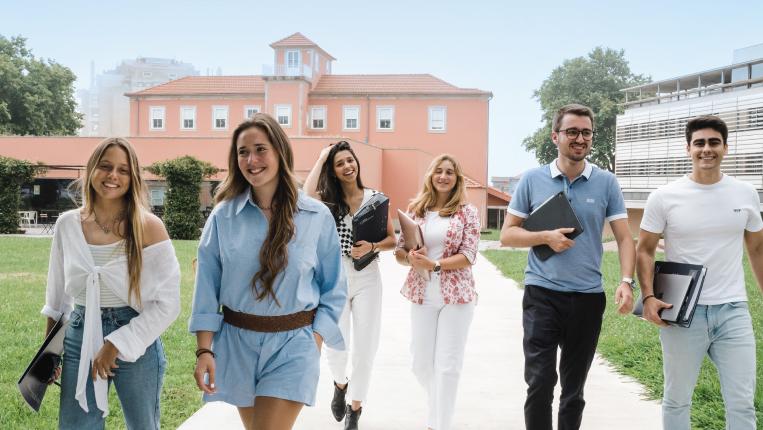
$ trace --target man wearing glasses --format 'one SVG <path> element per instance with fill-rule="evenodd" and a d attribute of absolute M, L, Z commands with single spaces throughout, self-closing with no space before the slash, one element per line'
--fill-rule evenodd
<path fill-rule="evenodd" d="M 533 252 L 529 252 L 524 282 L 523 315 L 525 370 L 525 378 L 528 388 L 524 409 L 526 428 L 533 430 L 551 430 L 553 393 L 558 377 L 562 388 L 558 417 L 558 430 L 580 429 L 584 404 L 584 386 L 596 349 L 606 302 L 600 268 L 602 255 L 602 233 L 605 222 L 609 222 L 617 242 L 622 280 L 616 290 L 615 299 L 620 313 L 629 314 L 633 305 L 635 251 L 621 189 L 614 175 L 591 164 L 585 159 L 591 150 L 594 134 L 594 114 L 590 108 L 575 103 L 560 108 L 553 118 L 551 138 L 558 150 L 558 158 L 550 163 L 524 173 L 512 198 L 501 234 L 502 246 L 529 247 L 546 244 L 557 253 L 543 261 Z M 523 222 L 535 208 L 560 191 L 565 193 L 583 228 L 583 232 L 573 240 L 565 236 L 573 232 L 572 228 L 533 232 L 523 229 Z M 557 376 L 557 349 L 562 349 Z"/>
<path fill-rule="evenodd" d="M 717 116 L 700 116 L 688 121 L 685 131 L 687 154 L 691 160 L 692 168 L 689 174 L 654 191 L 648 197 L 642 220 L 637 255 L 639 278 L 642 282 L 643 317 L 659 326 L 663 355 L 664 387 L 662 407 L 664 429 L 689 430 L 692 396 L 704 357 L 708 356 L 717 368 L 726 412 L 726 429 L 756 429 L 756 412 L 754 402 L 756 383 L 756 350 L 754 333 L 748 305 L 743 260 L 743 243 L 747 248 L 749 259 L 759 287 L 763 286 L 763 221 L 760 214 L 760 199 L 754 186 L 726 175 L 721 171 L 721 163 L 728 150 L 728 129 L 726 123 Z M 656 298 L 653 292 L 654 258 L 660 235 L 665 236 L 665 260 L 703 265 L 708 269 L 690 327 L 669 326 L 659 317 L 659 312 L 670 305 Z"/>

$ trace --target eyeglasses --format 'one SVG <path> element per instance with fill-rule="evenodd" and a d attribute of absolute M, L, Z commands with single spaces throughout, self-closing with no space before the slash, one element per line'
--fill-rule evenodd
<path fill-rule="evenodd" d="M 587 129 L 579 130 L 575 128 L 570 128 L 566 129 L 557 131 L 565 134 L 567 138 L 574 140 L 580 135 L 582 135 L 583 139 L 588 140 L 592 139 L 593 135 L 596 134 L 594 130 Z"/>

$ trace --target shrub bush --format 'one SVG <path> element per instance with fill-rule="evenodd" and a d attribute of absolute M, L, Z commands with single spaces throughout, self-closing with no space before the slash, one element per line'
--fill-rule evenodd
<path fill-rule="evenodd" d="M 209 163 L 199 160 L 191 156 L 184 156 L 172 160 L 157 162 L 146 168 L 146 170 L 158 176 L 165 177 L 167 184 L 167 190 L 164 207 L 163 220 L 172 239 L 192 240 L 199 239 L 199 229 L 202 225 L 203 219 L 200 209 L 200 193 L 202 180 L 220 171 Z"/>
<path fill-rule="evenodd" d="M 34 179 L 35 175 L 44 171 L 42 166 L 33 164 L 27 161 L 0 156 L 0 233 L 6 234 L 11 233 L 16 233 L 19 225 L 19 217 L 18 212 L 21 200 L 21 185 Z"/>

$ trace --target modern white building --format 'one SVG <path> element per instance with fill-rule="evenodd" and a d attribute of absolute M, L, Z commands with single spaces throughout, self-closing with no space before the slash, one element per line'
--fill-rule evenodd
<path fill-rule="evenodd" d="M 729 126 L 728 145 L 729 149 L 722 166 L 723 172 L 752 183 L 763 197 L 763 44 L 734 51 L 735 64 L 625 89 L 625 112 L 617 117 L 616 154 L 615 172 L 622 188 L 629 214 L 632 231 L 638 231 L 646 199 L 651 191 L 689 172 L 691 165 L 686 153 L 685 125 L 690 118 L 705 114 L 719 115 Z"/>
<path fill-rule="evenodd" d="M 191 64 L 178 61 L 173 59 L 141 57 L 133 60 L 125 60 L 115 68 L 91 78 L 90 89 L 79 91 L 80 105 L 80 112 L 84 114 L 83 126 L 80 132 L 80 136 L 128 136 L 130 131 L 129 122 L 130 105 L 129 98 L 124 94 L 139 91 L 173 80 L 188 76 L 194 76 L 199 74 Z M 92 65 L 90 74 L 94 74 Z"/>

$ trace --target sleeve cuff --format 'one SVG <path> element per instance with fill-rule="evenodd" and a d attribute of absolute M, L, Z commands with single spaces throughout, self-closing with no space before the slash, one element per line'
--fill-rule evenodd
<path fill-rule="evenodd" d="M 321 335 L 325 344 L 335 350 L 345 350 L 345 345 L 344 340 L 337 324 L 327 315 L 325 310 L 318 309 L 314 319 L 312 329 L 316 332 Z"/>
<path fill-rule="evenodd" d="M 471 250 L 459 250 L 459 254 L 460 253 L 466 257 L 469 262 L 473 265 L 475 264 L 476 260 L 476 252 L 470 249 Z"/>
<path fill-rule="evenodd" d="M 113 344 L 117 348 L 118 352 L 117 357 L 121 360 L 127 362 L 135 362 L 145 353 L 146 349 L 145 347 L 141 348 L 138 344 L 140 342 L 131 342 L 127 337 L 127 333 L 116 330 L 104 338 Z"/>
<path fill-rule="evenodd" d="M 620 213 L 608 217 L 604 220 L 606 220 L 606 222 L 610 222 L 621 219 L 628 218 L 628 217 L 627 213 Z"/>
<path fill-rule="evenodd" d="M 511 214 L 520 218 L 525 219 L 528 217 L 528 214 L 521 212 L 509 207 L 507 210 L 507 212 Z"/>
<path fill-rule="evenodd" d="M 648 232 L 656 234 L 661 234 L 663 233 L 662 229 L 658 228 L 645 224 L 641 224 L 639 228 Z"/>
<path fill-rule="evenodd" d="M 223 316 L 218 313 L 208 313 L 204 314 L 196 314 L 192 315 L 189 321 L 189 331 L 193 333 L 200 331 L 207 331 L 216 332 L 220 330 Z"/>
<path fill-rule="evenodd" d="M 57 321 L 58 320 L 62 317 L 63 313 L 63 312 L 58 311 L 47 305 L 45 305 L 41 311 L 41 315 L 42 314 L 52 319 Z"/>

